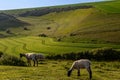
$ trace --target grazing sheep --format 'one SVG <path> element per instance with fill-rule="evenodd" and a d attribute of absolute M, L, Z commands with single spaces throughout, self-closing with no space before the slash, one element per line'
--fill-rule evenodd
<path fill-rule="evenodd" d="M 92 76 L 91 66 L 90 68 L 91 63 L 90 60 L 86 59 L 82 59 L 74 61 L 71 67 L 68 71 L 68 77 L 70 77 L 71 73 L 74 69 L 77 69 L 78 71 L 78 76 L 80 76 L 80 69 L 86 68 L 89 73 L 90 80 L 91 80 Z"/>
<path fill-rule="evenodd" d="M 26 57 L 28 64 L 29 65 L 31 66 L 31 60 L 33 60 L 34 64 L 33 66 L 35 66 L 35 64 L 36 62 L 38 67 L 38 60 L 44 60 L 45 59 L 44 55 L 39 53 L 40 54 L 30 53 L 20 53 L 20 58 L 22 58 L 22 56 Z"/>

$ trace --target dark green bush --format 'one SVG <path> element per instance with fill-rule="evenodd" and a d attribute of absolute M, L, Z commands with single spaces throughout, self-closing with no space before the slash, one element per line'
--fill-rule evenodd
<path fill-rule="evenodd" d="M 102 61 L 102 60 L 111 61 L 116 60 L 120 60 L 120 51 L 117 51 L 111 48 L 102 48 L 98 49 L 95 49 L 91 51 L 85 51 L 76 53 L 72 52 L 70 53 L 62 54 L 48 55 L 47 58 L 50 59 L 59 59 L 74 60 L 83 59 L 83 58 L 95 60 Z"/>
<path fill-rule="evenodd" d="M 18 66 L 26 66 L 26 63 L 22 60 L 15 56 L 13 56 L 5 54 L 6 55 L 3 55 L 0 59 L 0 65 L 5 65 Z"/>
<path fill-rule="evenodd" d="M 43 33 L 42 33 L 37 36 L 41 37 L 47 37 L 47 35 Z"/>
<path fill-rule="evenodd" d="M 91 52 L 89 51 L 85 51 L 77 53 L 77 57 L 76 55 L 77 59 L 86 59 L 84 58 L 89 59 L 93 59 L 93 56 Z"/>
<path fill-rule="evenodd" d="M 76 59 L 76 54 L 73 52 L 69 53 L 67 53 L 62 55 L 63 59 L 69 59 L 73 60 Z"/>
<path fill-rule="evenodd" d="M 91 52 L 95 60 L 120 60 L 120 52 L 112 49 L 113 48 L 99 48 L 101 49 L 96 49 Z"/>
<path fill-rule="evenodd" d="M 63 58 L 61 54 L 50 54 L 52 55 L 47 55 L 46 58 L 49 59 L 56 59 L 54 60 L 58 59 L 62 59 Z"/>

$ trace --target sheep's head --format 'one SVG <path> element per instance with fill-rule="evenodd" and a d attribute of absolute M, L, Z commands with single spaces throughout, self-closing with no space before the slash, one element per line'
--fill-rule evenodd
<path fill-rule="evenodd" d="M 67 73 L 68 77 L 70 77 L 72 70 L 68 70 L 68 75 Z"/>
<path fill-rule="evenodd" d="M 0 57 L 2 57 L 3 53 L 4 52 L 0 52 Z"/>
<path fill-rule="evenodd" d="M 23 53 L 20 53 L 20 58 L 21 58 L 25 55 Z"/>

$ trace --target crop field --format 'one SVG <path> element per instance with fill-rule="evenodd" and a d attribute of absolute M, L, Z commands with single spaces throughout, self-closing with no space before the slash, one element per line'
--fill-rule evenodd
<path fill-rule="evenodd" d="M 89 80 L 89 76 L 87 71 L 85 69 L 81 69 L 81 75 L 79 78 L 77 75 L 77 70 L 74 70 L 72 73 L 71 77 L 67 77 L 67 72 L 68 70 L 71 66 L 73 61 L 65 61 L 60 60 L 56 61 L 51 60 L 47 60 L 44 62 L 40 63 L 38 67 L 27 67 L 11 66 L 0 66 L 0 79 L 3 80 Z M 116 62 L 100 62 L 92 61 L 92 66 L 91 64 L 92 68 L 93 76 L 92 80 L 120 80 L 120 75 L 119 77 L 120 71 L 120 66 L 119 62 L 115 61 Z"/>

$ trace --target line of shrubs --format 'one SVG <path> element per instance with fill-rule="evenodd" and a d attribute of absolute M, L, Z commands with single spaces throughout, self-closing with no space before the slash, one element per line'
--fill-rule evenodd
<path fill-rule="evenodd" d="M 111 48 L 101 48 L 99 49 L 95 49 L 91 51 L 86 51 L 75 53 L 74 52 L 63 54 L 53 54 L 55 55 L 51 54 L 53 55 L 48 55 L 47 58 L 50 59 L 59 59 L 72 60 L 76 60 L 80 59 L 85 58 L 92 60 L 103 61 L 109 61 L 120 60 L 120 51 L 115 50 Z"/>
<path fill-rule="evenodd" d="M 0 65 L 5 65 L 18 66 L 27 66 L 26 62 L 17 57 L 12 55 L 4 54 L 1 52 L 0 53 Z"/>
<path fill-rule="evenodd" d="M 62 59 L 67 60 L 76 60 L 80 59 L 85 58 L 92 60 L 103 61 L 110 61 L 119 60 L 120 62 L 120 51 L 115 50 L 111 48 L 101 48 L 99 49 L 95 49 L 91 51 L 85 51 L 76 53 L 74 52 L 63 54 L 51 54 L 50 56 L 50 54 L 45 57 L 48 59 L 54 59 L 55 60 L 60 59 L 64 60 Z M 0 65 L 5 65 L 20 66 L 27 66 L 26 62 L 18 57 L 12 55 L 4 54 L 1 52 L 0 53 Z"/>

